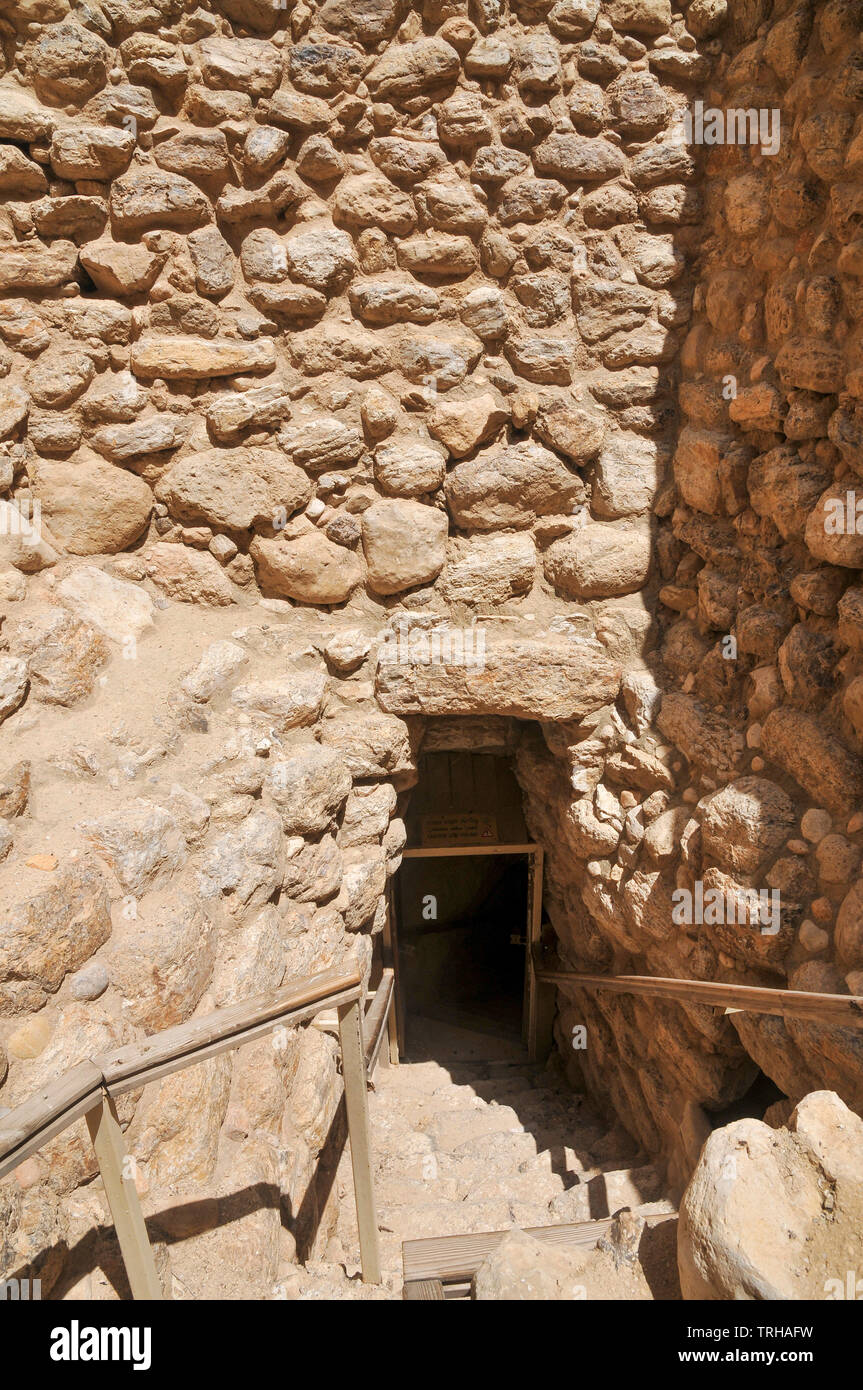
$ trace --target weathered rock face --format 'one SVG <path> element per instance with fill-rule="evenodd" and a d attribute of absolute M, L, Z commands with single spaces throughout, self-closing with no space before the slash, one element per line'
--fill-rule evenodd
<path fill-rule="evenodd" d="M 157 495 L 180 521 L 193 525 L 202 524 L 239 531 L 271 523 L 282 512 L 292 514 L 311 498 L 312 486 L 308 476 L 288 460 L 279 450 L 253 449 L 224 449 L 188 455 L 170 465 L 158 480 Z"/>
<path fill-rule="evenodd" d="M 859 1268 L 863 1201 L 863 1122 L 831 1091 L 809 1093 L 796 1107 L 784 1127 L 775 1129 L 757 1120 L 740 1120 L 711 1134 L 682 1201 L 678 1237 L 678 1257 L 683 1297 L 693 1299 L 816 1299 L 848 1297 L 845 1272 Z M 824 1191 L 829 1188 L 832 1200 L 825 1204 Z"/>
<path fill-rule="evenodd" d="M 0 141 L 0 591 L 5 616 L 0 664 L 0 873 L 8 875 L 12 931 L 0 948 L 0 1108 L 41 1082 L 40 1057 L 65 1066 L 94 1038 L 154 1028 L 279 984 L 284 973 L 357 959 L 367 967 L 405 835 L 395 798 L 412 787 L 427 718 L 504 718 L 531 833 L 546 848 L 547 912 L 567 962 L 587 970 L 774 982 L 822 992 L 863 994 L 860 875 L 863 858 L 863 562 L 856 490 L 863 471 L 859 26 L 854 5 L 733 7 L 722 0 L 573 0 L 407 6 L 396 0 L 276 5 L 264 0 L 71 8 L 65 0 L 4 4 Z M 860 1109 L 860 1043 L 848 1029 L 561 990 L 557 1039 L 581 1079 L 681 1181 L 693 1170 L 713 1110 L 744 1096 L 760 1066 L 791 1099 L 826 1086 Z M 219 1058 L 128 1101 L 129 1141 L 152 1193 L 195 1182 L 224 1217 L 237 1184 L 274 1184 L 293 1210 L 302 1205 L 338 1096 L 332 1040 L 299 1032 L 269 1064 Z M 782 128 L 711 144 L 683 120 L 706 95 L 715 108 L 778 110 Z M 274 1205 L 245 1217 L 222 1252 L 275 1271 L 285 1239 Z M 673 914 L 706 887 L 743 913 L 729 922 Z M 58 1206 L 49 1198 L 17 1219 L 61 1248 Z M 90 1174 L 80 1134 L 59 1184 L 69 1190 Z M 750 893 L 778 895 L 776 922 L 753 921 Z M 592 1044 L 572 1063 L 569 1029 L 585 1024 Z"/>
<path fill-rule="evenodd" d="M 546 577 L 558 592 L 575 599 L 600 598 L 631 593 L 643 588 L 648 576 L 651 560 L 650 535 L 643 530 L 625 530 L 592 523 L 588 524 L 555 542 L 547 550 L 544 564 Z"/>
<path fill-rule="evenodd" d="M 87 555 L 118 552 L 138 540 L 147 527 L 153 507 L 152 494 L 142 479 L 91 455 L 76 462 L 40 461 L 34 471 L 34 492 L 52 535 L 70 554 Z"/>
<path fill-rule="evenodd" d="M 128 804 L 121 814 L 101 821 L 82 823 L 81 829 L 97 851 L 107 862 L 124 888 L 132 894 L 164 882 L 185 860 L 185 842 L 178 826 L 171 814 L 142 797 Z"/>
<path fill-rule="evenodd" d="M 95 866 L 82 861 L 68 867 L 56 881 L 47 883 L 41 871 L 9 867 L 1 871 L 8 876 L 4 898 L 8 905 L 0 967 L 0 1007 L 7 1017 L 39 1009 L 61 984 L 65 975 L 87 961 L 110 936 L 111 925 L 107 889 Z"/>
<path fill-rule="evenodd" d="M 701 806 L 701 832 L 704 851 L 729 871 L 739 870 L 745 875 L 756 874 L 783 845 L 795 826 L 792 800 L 778 787 L 761 778 L 750 777 L 741 779 L 705 799 Z"/>
<path fill-rule="evenodd" d="M 586 1297 L 585 1287 L 580 1278 L 580 1261 L 555 1250 L 544 1250 L 540 1243 L 524 1232 L 516 1230 L 509 1234 L 479 1268 L 472 1282 L 472 1297 L 478 1301 L 568 1301 Z"/>
<path fill-rule="evenodd" d="M 645 1227 L 644 1219 L 626 1208 L 616 1215 L 609 1233 L 600 1240 L 594 1250 L 560 1248 L 537 1240 L 525 1231 L 514 1227 L 484 1260 L 471 1281 L 471 1298 L 477 1301 L 579 1301 L 601 1299 L 642 1300 L 654 1297 L 639 1261 L 639 1243 Z"/>
<path fill-rule="evenodd" d="M 319 532 L 311 528 L 307 532 L 288 538 L 272 540 L 257 537 L 251 546 L 251 553 L 256 563 L 258 580 L 263 593 L 311 604 L 335 604 L 345 601 L 362 580 L 364 572 L 362 564 L 357 555 L 330 540 Z"/>
<path fill-rule="evenodd" d="M 362 524 L 363 547 L 368 568 L 369 585 L 373 592 L 382 595 L 396 594 L 434 580 L 444 565 L 447 522 L 445 513 L 412 501 L 382 500 L 374 503 L 363 513 Z"/>
<path fill-rule="evenodd" d="M 468 537 L 453 537 L 448 544 L 446 566 L 439 583 L 442 593 L 450 602 L 467 604 L 498 603 L 530 591 L 536 576 L 537 554 L 532 536 L 519 533 L 481 534 Z"/>
<path fill-rule="evenodd" d="M 191 895 L 169 890 L 150 894 L 137 917 L 113 934 L 111 945 L 111 977 L 129 1003 L 128 1016 L 150 1034 L 183 1021 L 192 1013 L 211 978 L 216 954 L 216 930 Z"/>
<path fill-rule="evenodd" d="M 510 527 L 529 527 L 539 516 L 569 512 L 580 493 L 579 480 L 555 454 L 539 445 L 514 445 L 511 449 L 456 465 L 447 478 L 447 500 L 454 519 L 461 528 L 488 531 Z"/>

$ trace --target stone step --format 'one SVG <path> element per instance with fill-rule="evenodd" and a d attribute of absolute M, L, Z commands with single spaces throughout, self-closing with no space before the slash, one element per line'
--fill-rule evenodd
<path fill-rule="evenodd" d="M 389 1089 L 407 1083 L 414 1089 L 430 1093 L 454 1080 L 450 1067 L 431 1061 L 412 1063 L 404 1063 L 391 1069 L 384 1074 L 383 1089 Z"/>
<path fill-rule="evenodd" d="M 583 1167 L 575 1150 L 568 1147 L 558 1147 L 553 1150 L 543 1150 L 524 1162 L 519 1167 L 519 1172 L 543 1174 L 557 1174 L 566 1188 L 577 1182 L 586 1181 L 586 1175 L 594 1175 Z"/>
<path fill-rule="evenodd" d="M 401 1116 L 414 1122 L 433 1114 L 442 1114 L 472 1108 L 480 1109 L 488 1103 L 474 1096 L 470 1088 L 462 1087 L 447 1088 L 443 1093 L 428 1094 L 418 1091 L 387 1093 L 375 1098 L 375 1104 L 370 1107 L 370 1115 Z"/>
<path fill-rule="evenodd" d="M 489 1178 L 518 1180 L 519 1174 L 519 1153 L 508 1147 L 490 1155 L 487 1150 L 478 1156 L 435 1153 L 403 1160 L 391 1159 L 379 1168 L 376 1178 L 381 1199 L 385 1199 L 392 1183 L 420 1183 L 431 1193 L 437 1193 L 439 1183 L 456 1182 L 459 1190 L 458 1199 L 462 1200 L 474 1186 Z M 553 1177 L 552 1169 L 536 1169 L 534 1176 L 543 1183 Z"/>
<path fill-rule="evenodd" d="M 545 1086 L 536 1087 L 524 1086 L 520 1080 L 517 1084 L 502 1086 L 499 1082 L 480 1083 L 473 1089 L 480 1099 L 490 1104 L 508 1104 L 520 1114 L 540 1113 L 545 1106 L 550 1112 L 569 1117 L 574 1121 L 579 1120 L 583 1113 L 577 1099 Z M 599 1124 L 598 1118 L 588 1113 L 589 1118 Z"/>
<path fill-rule="evenodd" d="M 444 1152 L 453 1152 L 466 1141 L 496 1134 L 510 1135 L 524 1133 L 525 1129 L 515 1112 L 507 1107 L 488 1107 L 481 1110 L 461 1110 L 433 1116 L 428 1123 L 424 1131 L 432 1140 L 437 1151 Z"/>
<path fill-rule="evenodd" d="M 428 1140 L 429 1148 L 422 1154 L 381 1153 L 378 1157 L 375 1165 L 376 1179 L 379 1185 L 402 1181 L 433 1182 L 440 1176 L 453 1176 L 453 1161 L 449 1156 L 436 1153 Z"/>
<path fill-rule="evenodd" d="M 402 1240 L 436 1236 L 456 1235 L 480 1231 L 503 1229 L 513 1224 L 509 1203 L 502 1199 L 494 1202 L 430 1203 L 422 1206 L 405 1208 L 381 1206 L 379 1210 L 379 1223 L 388 1228 Z"/>
<path fill-rule="evenodd" d="M 272 1300 L 301 1301 L 385 1301 L 401 1298 L 401 1288 L 391 1276 L 387 1286 L 386 1273 L 384 1286 L 364 1284 L 359 1274 L 350 1278 L 341 1265 L 308 1262 L 303 1266 L 294 1264 L 281 1266 L 274 1288 L 270 1296 Z"/>
<path fill-rule="evenodd" d="M 374 1153 L 380 1156 L 387 1152 L 397 1151 L 404 1155 L 427 1152 L 431 1149 L 432 1145 L 427 1136 L 401 1117 L 395 1119 L 391 1116 L 371 1117 L 372 1147 Z"/>
<path fill-rule="evenodd" d="M 652 1204 L 664 1198 L 665 1170 L 655 1165 L 646 1165 L 638 1168 L 623 1168 L 599 1174 L 555 1197 L 552 1202 L 552 1212 L 558 1220 L 573 1222 L 600 1219 L 610 1216 L 625 1207 L 640 1213 L 644 1204 Z M 672 1204 L 661 1208 L 665 1210 L 675 1210 Z"/>
<path fill-rule="evenodd" d="M 510 1102 L 510 1106 L 518 1116 L 525 1128 L 535 1129 L 576 1131 L 581 1129 L 577 1112 L 573 1113 L 564 1104 L 540 1100 L 535 1103 L 526 1102 L 522 1103 Z"/>
<path fill-rule="evenodd" d="M 530 1127 L 530 1131 L 536 1140 L 538 1152 L 545 1149 L 568 1148 L 574 1149 L 584 1164 L 599 1169 L 602 1165 L 597 1156 L 597 1148 L 601 1137 L 594 1131 L 585 1131 L 576 1124 L 564 1124 L 556 1123 L 548 1125 L 535 1124 Z M 624 1150 L 616 1155 L 615 1167 L 623 1167 L 632 1161 L 632 1154 Z"/>
<path fill-rule="evenodd" d="M 444 1201 L 449 1202 L 459 1202 L 465 1199 L 469 1184 L 454 1177 L 438 1176 L 431 1180 L 420 1178 L 394 1178 L 381 1183 L 378 1197 L 390 1207 L 413 1205 L 417 1206 Z"/>
<path fill-rule="evenodd" d="M 471 1090 L 470 1085 L 455 1082 L 448 1078 L 443 1079 L 434 1087 L 421 1084 L 414 1084 L 412 1077 L 407 1076 L 380 1086 L 377 1093 L 380 1097 L 398 1100 L 406 1098 L 417 1099 L 424 1098 L 430 1102 L 434 1097 L 444 1104 L 449 1096 L 459 1096 L 464 1104 L 464 1095 Z"/>
<path fill-rule="evenodd" d="M 497 1132 L 466 1139 L 452 1148 L 452 1156 L 457 1159 L 467 1159 L 497 1164 L 503 1162 L 511 1165 L 513 1171 L 517 1170 L 522 1163 L 536 1157 L 537 1150 L 535 1141 L 532 1135 L 526 1132 L 516 1133 Z"/>
<path fill-rule="evenodd" d="M 565 1191 L 563 1180 L 559 1174 L 534 1171 L 530 1172 L 511 1172 L 501 1175 L 486 1175 L 467 1185 L 467 1200 L 479 1202 L 500 1199 L 538 1205 L 545 1207 Z"/>
<path fill-rule="evenodd" d="M 477 1095 L 488 1101 L 505 1099 L 511 1102 L 514 1096 L 525 1097 L 540 1089 L 549 1089 L 532 1085 L 529 1078 L 520 1074 L 514 1076 L 477 1080 L 472 1083 L 468 1083 Z"/>
<path fill-rule="evenodd" d="M 503 1078 L 519 1077 L 530 1084 L 538 1073 L 535 1064 L 502 1062 L 489 1062 L 484 1064 L 470 1063 L 453 1063 L 450 1067 L 451 1079 L 458 1084 L 472 1085 L 476 1082 L 488 1081 Z"/>
<path fill-rule="evenodd" d="M 637 1144 L 617 1125 L 610 1128 L 585 1097 L 572 1091 L 557 1068 L 521 1062 L 452 1063 L 447 1066 L 427 1062 L 403 1065 L 383 1073 L 376 1092 L 370 1098 L 382 1259 L 390 1289 L 400 1287 L 402 1240 L 594 1220 L 626 1207 L 642 1213 L 673 1211 L 664 1191 L 664 1172 L 639 1156 Z M 359 1258 L 349 1166 L 338 1171 L 345 1194 L 337 1230 L 344 1249 Z M 332 1287 L 332 1297 L 354 1298 L 353 1281 L 319 1277 L 319 1287 Z M 315 1285 L 290 1297 L 323 1297 Z"/>
<path fill-rule="evenodd" d="M 600 1163 L 624 1157 L 628 1157 L 630 1161 L 638 1156 L 639 1150 L 637 1143 L 627 1131 L 620 1125 L 616 1125 L 608 1129 L 599 1141 L 594 1145 L 594 1153 L 596 1160 Z"/>

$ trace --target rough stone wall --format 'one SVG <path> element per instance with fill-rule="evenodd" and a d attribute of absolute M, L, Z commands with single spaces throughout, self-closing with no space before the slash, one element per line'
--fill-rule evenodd
<path fill-rule="evenodd" d="M 849 989 L 858 966 L 854 898 L 834 941 L 828 928 L 860 862 L 849 821 L 860 783 L 851 659 L 831 704 L 830 642 L 854 645 L 854 588 L 834 613 L 853 556 L 806 552 L 801 531 L 837 460 L 855 458 L 853 385 L 855 239 L 854 120 L 861 96 L 852 6 L 825 5 L 817 21 L 697 0 L 681 13 L 664 0 L 432 0 L 420 8 L 383 0 L 275 6 L 265 0 L 0 1 L 0 477 L 1 712 L 0 865 L 0 1106 L 11 1106 L 79 1058 L 355 955 L 366 965 L 404 839 L 397 798 L 411 786 L 425 716 L 510 716 L 519 721 L 517 766 L 533 831 L 549 849 L 548 907 L 565 958 L 581 966 Z M 210 1259 L 237 1261 L 265 1288 L 294 1249 L 281 1224 L 314 1224 L 312 1176 L 339 1099 L 333 1040 L 310 1029 L 172 1077 L 127 1100 L 123 1118 L 148 1210 L 159 1212 L 167 1240 L 210 1225 Z M 583 1074 L 650 1149 L 691 1167 L 705 1128 L 701 1104 L 719 1106 L 745 1091 L 759 1062 L 791 1096 L 806 1076 L 857 1100 L 849 1038 L 602 996 L 562 1003 L 558 1032 L 565 1050 L 573 1021 L 589 1022 Z M 104 1212 L 81 1125 L 2 1185 L 6 1267 L 36 1260 L 47 1290 Z M 713 85 L 800 107 L 799 130 L 772 163 L 723 148 L 706 161 L 680 138 L 679 116 Z M 779 878 L 785 916 L 779 934 L 678 929 L 670 893 L 703 869 L 743 885 Z M 424 662 L 423 641 L 462 651 L 482 633 L 483 661 Z M 822 68 L 839 80 L 821 124 L 806 122 Z M 276 1194 L 237 1215 L 238 1190 Z M 717 635 L 736 631 L 737 662 L 722 658 Z M 726 405 L 720 379 L 731 371 L 741 387 Z"/>
<path fill-rule="evenodd" d="M 715 78 L 724 105 L 780 108 L 783 135 L 775 157 L 727 147 L 712 151 L 706 164 L 706 234 L 694 325 L 683 351 L 680 403 L 687 418 L 674 461 L 679 497 L 666 573 L 680 619 L 668 633 L 666 652 L 694 640 L 692 673 L 681 682 L 689 701 L 660 716 L 660 727 L 688 753 L 694 750 L 679 733 L 706 705 L 712 720 L 731 717 L 745 741 L 735 768 L 758 807 L 760 861 L 756 865 L 734 850 L 736 809 L 713 798 L 701 810 L 702 861 L 741 880 L 741 870 L 782 891 L 783 927 L 759 963 L 773 982 L 814 991 L 860 993 L 863 986 L 859 892 L 863 791 L 861 762 L 859 581 L 860 537 L 852 530 L 833 534 L 828 502 L 854 491 L 862 463 L 860 402 L 861 280 L 863 8 L 853 3 L 741 8 L 734 53 Z M 860 1033 L 755 1017 L 733 1019 L 747 1050 L 794 1100 L 815 1084 L 833 1086 L 858 1111 L 863 1103 Z M 720 970 L 759 964 L 720 939 Z M 737 662 L 717 661 L 716 634 L 736 636 Z M 695 754 L 702 769 L 716 763 L 715 744 Z M 736 379 L 736 397 L 725 401 L 716 379 Z"/>
<path fill-rule="evenodd" d="M 661 581 L 655 613 L 662 635 L 648 675 L 624 677 L 622 695 L 630 727 L 673 774 L 668 783 L 638 774 L 618 730 L 594 796 L 595 823 L 586 799 L 545 825 L 545 834 L 562 836 L 572 820 L 593 858 L 575 893 L 564 870 L 557 913 L 580 964 L 836 993 L 860 993 L 863 982 L 860 926 L 861 780 L 859 535 L 831 523 L 830 502 L 854 492 L 861 469 L 860 343 L 861 327 L 861 6 L 843 1 L 822 5 L 730 5 L 724 51 L 698 95 L 706 108 L 781 112 L 781 138 L 774 153 L 729 143 L 704 148 L 703 208 L 692 326 L 681 350 L 680 423 L 674 458 L 674 492 L 661 500 L 655 555 Z M 712 1010 L 667 1008 L 635 999 L 595 996 L 562 1013 L 561 1046 L 572 1022 L 588 1019 L 595 1031 L 582 1067 L 596 1090 L 607 1094 L 647 1146 L 672 1152 L 681 1179 L 704 1136 L 703 1106 L 716 1109 L 741 1095 L 754 1077 L 753 1059 L 793 1102 L 817 1087 L 833 1087 L 858 1111 L 863 1104 L 860 1033 L 748 1014 L 719 1019 Z M 700 884 L 740 899 L 746 887 L 778 892 L 781 909 L 769 932 L 740 921 L 673 925 L 671 891 Z M 608 798 L 622 786 L 636 793 L 642 808 L 619 811 Z"/>

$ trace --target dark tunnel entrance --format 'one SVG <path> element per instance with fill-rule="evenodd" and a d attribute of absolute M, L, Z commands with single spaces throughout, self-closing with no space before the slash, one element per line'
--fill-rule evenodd
<path fill-rule="evenodd" d="M 406 811 L 407 847 L 394 887 L 395 954 L 401 1046 L 410 1058 L 515 1060 L 536 1047 L 535 991 L 529 966 L 531 942 L 541 930 L 541 850 L 530 841 L 523 814 L 521 793 L 508 757 L 498 753 L 450 749 L 425 754 L 420 760 L 418 782 Z"/>
<path fill-rule="evenodd" d="M 400 984 L 405 1014 L 406 1049 L 410 1055 L 434 1032 L 440 1037 L 446 1030 L 428 1028 L 430 1022 L 449 1025 L 450 1046 L 457 1046 L 459 1031 L 466 1049 L 472 1046 L 467 1034 L 479 1034 L 520 1044 L 523 1025 L 528 897 L 528 872 L 526 855 L 479 855 L 406 859 L 399 876 L 398 899 Z"/>

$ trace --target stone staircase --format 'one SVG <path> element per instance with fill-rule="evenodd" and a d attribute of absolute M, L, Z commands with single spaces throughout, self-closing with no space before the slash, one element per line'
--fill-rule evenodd
<path fill-rule="evenodd" d="M 663 1171 L 639 1154 L 631 1138 L 619 1127 L 610 1128 L 583 1096 L 572 1091 L 555 1062 L 547 1066 L 528 1063 L 526 1056 L 518 1061 L 406 1061 L 396 1068 L 379 1069 L 369 1101 L 376 1162 L 376 1185 L 385 1289 L 376 1296 L 401 1297 L 402 1242 L 407 1240 L 599 1220 L 627 1207 L 643 1216 L 676 1210 L 665 1194 Z M 369 1297 L 358 1278 L 359 1251 L 352 1196 L 349 1157 L 345 1153 L 337 1177 L 339 1217 L 336 1236 L 327 1249 L 327 1263 L 286 1270 L 285 1289 L 287 1298 Z M 675 1297 L 673 1273 L 667 1272 L 662 1296 Z"/>

